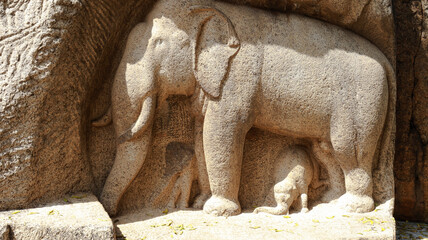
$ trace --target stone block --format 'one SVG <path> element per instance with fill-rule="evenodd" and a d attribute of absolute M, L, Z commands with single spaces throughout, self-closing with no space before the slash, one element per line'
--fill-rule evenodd
<path fill-rule="evenodd" d="M 0 226 L 0 233 L 4 240 L 15 239 L 108 239 L 114 239 L 114 232 L 113 225 L 111 220 L 95 196 L 91 194 L 81 193 L 64 197 L 64 198 L 39 207 L 29 209 L 0 212 L 0 223 L 7 223 Z"/>

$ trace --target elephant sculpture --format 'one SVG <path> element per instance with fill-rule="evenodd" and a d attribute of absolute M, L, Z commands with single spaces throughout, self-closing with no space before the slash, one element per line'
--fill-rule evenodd
<path fill-rule="evenodd" d="M 285 149 L 281 152 L 276 160 L 275 168 L 273 174 L 276 183 L 273 188 L 275 202 L 277 203 L 277 207 L 259 207 L 254 210 L 254 213 L 264 212 L 276 215 L 289 214 L 289 208 L 291 207 L 295 200 L 300 199 L 301 212 L 305 213 L 309 211 L 308 206 L 308 192 L 310 184 L 316 188 L 324 184 L 319 180 L 318 165 L 311 161 L 310 155 L 304 147 L 300 146 L 294 146 Z"/>
<path fill-rule="evenodd" d="M 149 150 L 152 125 L 156 107 L 170 95 L 186 95 L 191 97 L 197 122 L 202 123 L 202 156 L 206 164 L 211 196 L 205 203 L 203 208 L 206 213 L 225 216 L 237 214 L 241 211 L 238 194 L 245 135 L 252 126 L 290 137 L 308 140 L 322 152 L 339 164 L 344 177 L 343 192 L 337 202 L 339 207 L 352 212 L 366 212 L 374 209 L 372 169 L 392 142 L 394 110 L 395 90 L 394 70 L 382 52 L 367 40 L 345 29 L 314 19 L 295 14 L 280 14 L 253 8 L 206 0 L 159 0 L 144 21 L 133 28 L 128 38 L 124 54 L 116 73 L 112 89 L 111 115 L 117 137 L 117 151 L 114 164 L 103 189 L 100 199 L 107 211 L 113 216 L 116 212 L 120 198 L 139 171 Z M 328 159 L 318 159 L 328 167 Z M 101 119 L 96 125 L 108 122 Z"/>

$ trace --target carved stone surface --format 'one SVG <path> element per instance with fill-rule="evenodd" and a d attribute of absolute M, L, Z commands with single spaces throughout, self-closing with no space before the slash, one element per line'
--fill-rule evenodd
<path fill-rule="evenodd" d="M 395 129 L 395 83 L 394 70 L 384 55 L 372 44 L 352 33 L 332 25 L 298 15 L 273 14 L 259 10 L 217 2 L 203 1 L 164 1 L 157 3 L 144 21 L 136 26 L 129 35 L 124 53 L 112 85 L 112 105 L 104 116 L 92 124 L 98 128 L 112 122 L 116 133 L 116 158 L 99 199 L 111 215 L 116 215 L 121 198 L 142 167 L 150 151 L 152 140 L 152 127 L 156 112 L 171 94 L 189 96 L 195 123 L 202 127 L 202 139 L 194 138 L 195 142 L 203 141 L 203 149 L 195 149 L 196 162 L 206 162 L 208 177 L 194 177 L 195 173 L 205 173 L 199 167 L 206 167 L 197 163 L 199 170 L 178 177 L 187 181 L 187 189 L 180 192 L 189 200 L 191 182 L 197 178 L 200 186 L 205 186 L 204 179 L 209 179 L 209 185 L 212 195 L 204 205 L 204 212 L 216 215 L 233 215 L 241 211 L 238 195 L 245 138 L 250 128 L 255 127 L 303 141 L 315 159 L 325 166 L 329 183 L 328 192 L 321 194 L 320 201 L 334 203 L 342 209 L 353 212 L 367 212 L 374 209 L 374 204 L 383 205 L 383 210 L 392 212 L 393 188 L 392 173 L 393 141 Z M 303 204 L 307 205 L 307 191 L 300 189 Z M 250 31 L 248 27 L 249 22 L 255 28 Z"/>
<path fill-rule="evenodd" d="M 0 209 L 21 208 L 58 198 L 67 192 L 92 191 L 99 197 L 116 155 L 116 138 L 113 124 L 106 127 L 90 127 L 90 120 L 102 115 L 110 104 L 111 83 L 122 55 L 130 29 L 143 20 L 152 7 L 153 1 L 105 1 L 3 1 L 0 5 Z M 396 212 L 401 218 L 426 219 L 427 214 L 426 199 L 426 143 L 426 72 L 426 51 L 424 39 L 426 3 L 422 1 L 396 2 L 395 7 L 397 29 L 399 34 L 397 39 L 398 99 L 398 129 L 397 152 L 395 160 L 395 175 L 397 179 Z M 201 119 L 195 121 L 191 115 L 191 100 L 181 96 L 171 96 L 164 102 L 159 102 L 154 116 L 150 150 L 142 167 L 131 184 L 121 198 L 119 209 L 124 213 L 145 207 L 156 207 L 196 205 L 200 207 L 207 195 L 206 189 L 202 197 L 197 198 L 204 187 L 204 173 L 200 171 L 201 160 L 193 146 L 198 144 L 195 134 L 195 124 L 201 123 Z M 314 1 L 300 0 L 278 1 L 248 0 L 229 0 L 228 2 L 245 4 L 265 9 L 291 13 L 295 12 L 320 19 L 350 30 L 370 40 L 383 52 L 394 65 L 394 37 L 390 1 L 374 0 L 348 2 L 336 0 Z M 315 158 L 311 141 L 303 141 L 287 134 L 277 134 L 252 128 L 245 139 L 238 197 L 242 207 L 247 209 L 264 204 L 267 195 L 274 199 L 272 188 L 279 181 L 274 178 L 272 170 L 279 167 L 274 161 L 284 146 L 302 145 L 309 153 L 311 160 Z M 391 199 L 392 177 L 379 180 L 385 168 L 377 168 L 374 181 L 375 203 L 382 203 L 386 199 Z M 321 161 L 320 166 L 320 178 L 329 182 L 343 182 L 339 165 L 331 163 L 327 169 Z M 330 188 L 328 184 L 317 189 L 309 186 L 309 207 L 314 207 Z M 183 149 L 182 162 L 170 150 L 176 148 Z M 334 176 L 327 171 L 336 172 Z"/>
<path fill-rule="evenodd" d="M 79 194 L 64 196 L 64 198 L 45 205 L 23 210 L 15 210 L 5 211 L 0 213 L 0 238 L 6 240 L 23 239 L 115 239 L 115 233 L 112 222 L 108 215 L 104 210 L 102 206 L 92 194 L 84 193 Z"/>
<path fill-rule="evenodd" d="M 118 236 L 128 239 L 214 239 L 224 240 L 245 239 L 302 239 L 306 240 L 319 239 L 332 239 L 353 240 L 357 239 L 380 240 L 386 240 L 395 239 L 395 221 L 389 214 L 385 215 L 378 212 L 366 214 L 355 214 L 343 215 L 331 210 L 318 209 L 307 214 L 293 214 L 287 217 L 270 215 L 265 213 L 255 214 L 245 212 L 236 216 L 226 217 L 214 217 L 201 212 L 188 210 L 172 211 L 165 215 L 159 210 L 143 209 L 138 211 L 115 218 L 115 224 Z"/>
<path fill-rule="evenodd" d="M 428 30 L 428 3 L 425 1 L 396 1 L 395 7 L 395 19 L 397 30 L 397 124 L 397 133 L 396 152 L 394 164 L 394 171 L 396 178 L 396 209 L 395 216 L 403 220 L 423 221 L 428 222 L 428 137 L 428 59 L 428 42 L 427 38 Z"/>
<path fill-rule="evenodd" d="M 1 2 L 2 30 L 2 65 L 6 68 L 22 66 L 34 66 L 34 72 L 27 73 L 18 69 L 2 72 L 3 89 L 2 94 L 9 94 L 2 97 L 2 139 L 9 139 L 13 136 L 14 141 L 2 141 L 2 187 L 8 191 L 2 191 L 2 201 L 14 198 L 14 202 L 3 202 L 1 208 L 25 206 L 34 201 L 46 201 L 60 196 L 65 192 L 92 189 L 95 193 L 99 192 L 104 184 L 104 180 L 110 170 L 115 147 L 111 142 L 114 138 L 109 132 L 113 127 L 96 130 L 90 129 L 89 139 L 90 143 L 87 151 L 85 134 L 89 118 L 85 115 L 94 92 L 94 86 L 115 71 L 115 65 L 119 59 L 111 60 L 117 45 L 129 29 L 151 9 L 151 1 L 130 1 L 125 5 L 119 1 L 110 0 L 98 3 L 73 1 L 44 4 L 37 2 L 30 4 L 23 1 L 17 1 L 12 4 L 7 2 Z M 388 41 L 378 42 L 368 33 L 373 31 L 366 26 L 378 26 L 380 21 L 386 29 L 393 29 L 385 21 L 389 21 L 388 14 L 390 7 L 378 1 L 371 1 L 364 6 L 360 5 L 346 8 L 336 8 L 329 1 L 315 5 L 309 2 L 288 1 L 288 9 L 317 17 L 354 30 L 375 42 L 382 49 L 390 48 Z M 282 3 L 278 0 L 276 4 L 259 1 L 249 1 L 250 5 L 281 10 Z M 105 97 L 97 98 L 92 104 L 91 111 L 92 117 L 101 114 L 106 104 L 96 108 L 98 101 L 106 103 Z M 19 49 L 20 43 L 26 50 L 20 52 L 29 53 L 33 50 L 41 53 L 15 57 L 11 49 Z M 34 33 L 43 32 L 46 40 L 31 40 Z M 20 89 L 27 89 L 28 93 L 17 100 L 15 92 Z M 47 43 L 52 40 L 52 44 L 47 47 L 38 48 L 37 43 Z M 10 36 L 26 36 L 20 41 L 14 41 Z M 392 32 L 378 35 L 391 40 Z M 103 140 L 92 141 L 95 131 Z M 353 24 L 356 20 L 363 22 L 371 21 L 371 24 Z M 30 17 L 37 12 L 43 17 L 37 18 Z M 35 174 L 35 169 L 43 169 L 42 174 Z M 13 131 L 17 125 L 22 127 L 19 132 Z M 44 56 L 33 62 L 33 56 Z M 21 151 L 21 146 L 27 146 L 28 151 Z M 70 95 L 55 94 L 67 92 L 69 88 Z M 381 11 L 366 10 L 374 7 Z M 32 31 L 27 30 L 27 25 L 32 26 Z M 13 189 L 7 188 L 11 185 L 15 185 Z M 28 121 L 27 118 L 40 120 Z M 91 161 L 85 161 L 89 155 Z M 109 89 L 107 84 L 102 88 Z M 63 129 L 71 130 L 64 133 Z M 340 19 L 353 19 L 344 21 Z"/>
<path fill-rule="evenodd" d="M 314 166 L 310 157 L 306 150 L 304 148 L 297 146 L 292 146 L 292 147 L 284 149 L 277 158 L 275 165 L 274 173 L 275 185 L 271 191 L 271 193 L 273 189 L 276 207 L 260 207 L 255 209 L 254 213 L 265 212 L 277 215 L 288 214 L 290 206 L 297 200 L 300 199 L 300 208 L 302 213 L 308 212 L 308 199 L 309 185 L 313 182 L 319 181 L 318 176 L 314 176 Z M 271 201 L 267 199 L 264 205 L 268 205 Z"/>

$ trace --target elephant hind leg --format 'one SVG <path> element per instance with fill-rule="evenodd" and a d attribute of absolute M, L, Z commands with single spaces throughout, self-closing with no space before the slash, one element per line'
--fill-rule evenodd
<path fill-rule="evenodd" d="M 138 174 L 145 160 L 150 143 L 151 131 L 147 131 L 141 139 L 125 142 L 118 145 L 115 160 L 113 166 L 108 176 L 100 197 L 100 201 L 109 215 L 113 216 L 117 214 L 119 202 L 121 198 L 130 184 Z"/>
<path fill-rule="evenodd" d="M 315 158 L 319 160 L 326 168 L 328 175 L 329 187 L 327 192 L 323 194 L 322 199 L 323 202 L 329 202 L 340 197 L 341 195 L 345 193 L 345 186 L 343 172 L 340 166 L 337 161 L 335 161 L 333 154 L 334 150 L 329 142 L 323 142 L 315 141 L 313 144 L 313 151 Z M 312 186 L 316 188 L 318 186 L 313 186 L 316 184 L 322 185 L 322 182 L 318 179 L 320 174 L 314 174 L 313 184 Z M 318 173 L 318 166 L 314 166 L 314 173 Z"/>
<path fill-rule="evenodd" d="M 345 183 L 346 193 L 339 198 L 339 206 L 349 212 L 370 212 L 374 207 L 374 202 L 372 196 L 372 188 L 371 159 L 373 159 L 374 151 L 369 150 L 370 148 L 375 149 L 376 147 L 368 146 L 367 143 L 361 142 L 361 136 L 358 136 L 359 132 L 353 126 L 354 124 L 351 119 L 348 119 L 337 122 L 343 126 L 333 126 L 331 137 L 332 143 L 334 150 L 334 157 L 339 163 L 345 175 Z"/>

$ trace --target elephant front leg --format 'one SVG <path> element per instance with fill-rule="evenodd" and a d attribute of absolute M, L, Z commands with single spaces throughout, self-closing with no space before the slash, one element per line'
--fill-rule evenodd
<path fill-rule="evenodd" d="M 233 117 L 227 116 L 228 113 L 223 114 L 207 111 L 205 118 L 203 136 L 203 143 L 209 181 L 212 194 L 211 198 L 205 203 L 203 210 L 207 213 L 218 216 L 227 216 L 239 214 L 241 210 L 238 200 L 238 195 L 241 172 L 241 165 L 242 161 L 245 136 L 249 128 L 246 124 Z"/>
<path fill-rule="evenodd" d="M 211 193 L 208 177 L 203 147 L 203 123 L 195 119 L 195 152 L 197 167 L 197 176 L 200 192 L 200 193 L 196 198 L 193 205 L 194 208 L 201 209 L 208 198 L 210 197 Z"/>
<path fill-rule="evenodd" d="M 150 143 L 151 137 L 151 130 L 147 130 L 141 138 L 133 141 L 128 141 L 118 145 L 115 160 L 111 171 L 107 179 L 100 197 L 100 201 L 108 213 L 112 216 L 116 215 L 120 199 L 132 181 L 138 174 L 145 160 Z"/>

